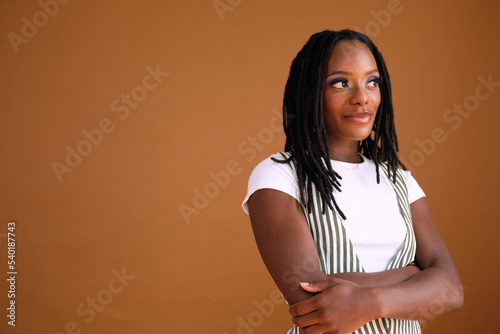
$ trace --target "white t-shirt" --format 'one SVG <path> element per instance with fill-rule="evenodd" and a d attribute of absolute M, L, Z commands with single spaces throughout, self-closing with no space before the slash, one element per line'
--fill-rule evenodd
<path fill-rule="evenodd" d="M 334 195 L 339 207 L 347 217 L 342 223 L 358 257 L 366 272 L 384 271 L 402 245 L 407 233 L 405 222 L 400 210 L 397 196 L 392 185 L 382 169 L 380 169 L 380 183 L 377 185 L 375 163 L 360 154 L 363 159 L 361 164 L 332 161 L 332 167 L 341 177 L 341 193 L 334 189 Z M 282 160 L 282 155 L 274 154 L 257 165 L 250 176 L 247 194 L 242 204 L 244 211 L 248 213 L 247 201 L 254 192 L 260 189 L 275 189 L 290 195 L 300 202 L 300 195 L 297 177 L 289 164 L 272 162 L 271 157 Z M 425 195 L 409 171 L 403 171 L 408 191 L 410 204 Z"/>

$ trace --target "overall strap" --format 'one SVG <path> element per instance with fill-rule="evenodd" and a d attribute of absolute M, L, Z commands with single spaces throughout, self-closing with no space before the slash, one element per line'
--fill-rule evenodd
<path fill-rule="evenodd" d="M 404 176 L 402 171 L 398 169 L 396 172 L 396 181 L 393 183 L 393 178 L 388 176 L 388 168 L 385 162 L 379 166 L 384 170 L 384 171 L 388 177 L 397 195 L 399 206 L 407 228 L 407 233 L 403 244 L 399 251 L 393 258 L 388 266 L 388 270 L 407 266 L 410 263 L 414 261 L 416 252 L 416 241 L 412 223 L 412 219 L 409 200 L 408 191 Z"/>
<path fill-rule="evenodd" d="M 313 202 L 311 213 L 301 204 L 303 212 L 316 245 L 319 257 L 320 267 L 324 273 L 329 274 L 348 272 L 365 272 L 350 240 L 347 235 L 346 230 L 335 210 L 332 210 L 327 207 L 323 215 L 321 195 L 313 183 L 311 191 L 313 197 L 309 199 Z M 292 159 L 289 163 L 295 175 L 297 175 L 297 169 L 296 162 Z M 291 153 L 280 153 L 284 159 L 288 159 Z"/>

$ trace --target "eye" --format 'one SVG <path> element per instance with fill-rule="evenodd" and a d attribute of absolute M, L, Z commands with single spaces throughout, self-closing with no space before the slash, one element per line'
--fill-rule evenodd
<path fill-rule="evenodd" d="M 341 88 L 346 88 L 347 86 L 348 81 L 345 79 L 332 79 L 334 80 L 330 81 L 330 86 L 334 88 L 343 89 Z"/>
<path fill-rule="evenodd" d="M 369 87 L 373 88 L 378 87 L 378 86 L 380 82 L 380 78 L 376 77 L 372 77 L 370 78 L 369 78 L 367 83 L 367 87 Z"/>

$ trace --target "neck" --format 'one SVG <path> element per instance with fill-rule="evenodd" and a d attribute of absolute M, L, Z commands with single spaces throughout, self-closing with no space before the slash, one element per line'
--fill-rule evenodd
<path fill-rule="evenodd" d="M 360 163 L 363 161 L 358 152 L 358 142 L 354 141 L 339 143 L 329 143 L 329 151 L 331 159 L 343 162 L 356 163 Z"/>

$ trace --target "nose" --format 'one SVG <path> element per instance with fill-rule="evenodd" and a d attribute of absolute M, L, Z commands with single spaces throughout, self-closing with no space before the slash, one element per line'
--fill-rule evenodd
<path fill-rule="evenodd" d="M 364 105 L 368 103 L 369 99 L 369 97 L 365 89 L 365 87 L 360 86 L 356 86 L 358 87 L 354 88 L 350 99 L 350 103 L 353 104 L 357 104 Z"/>

